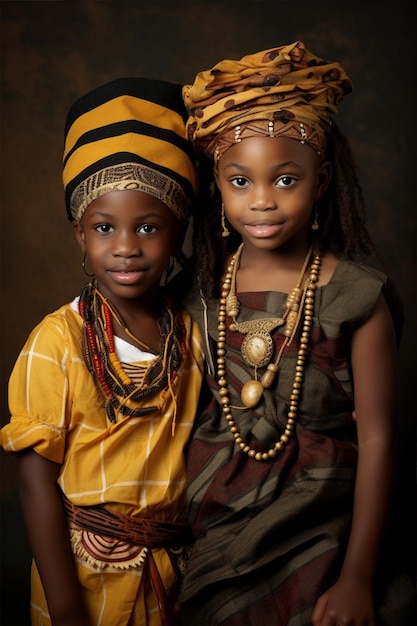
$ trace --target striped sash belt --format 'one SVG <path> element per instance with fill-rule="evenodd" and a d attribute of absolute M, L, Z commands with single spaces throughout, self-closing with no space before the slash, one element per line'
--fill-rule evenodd
<path fill-rule="evenodd" d="M 175 544 L 180 545 L 192 542 L 191 530 L 187 522 L 177 523 L 129 516 L 112 510 L 103 505 L 83 506 L 74 505 L 63 493 L 63 502 L 68 520 L 80 528 L 96 533 L 116 538 L 122 541 L 136 545 L 145 546 L 151 549 L 157 547 Z"/>
<path fill-rule="evenodd" d="M 103 505 L 85 506 L 76 506 L 62 493 L 63 503 L 68 521 L 76 527 L 96 534 L 114 538 L 124 542 L 148 548 L 146 562 L 153 590 L 157 598 L 163 626 L 169 626 L 180 623 L 173 607 L 168 600 L 165 588 L 152 553 L 152 548 L 181 546 L 191 544 L 192 538 L 190 526 L 186 523 L 179 523 L 167 522 L 129 516 L 114 511 Z"/>

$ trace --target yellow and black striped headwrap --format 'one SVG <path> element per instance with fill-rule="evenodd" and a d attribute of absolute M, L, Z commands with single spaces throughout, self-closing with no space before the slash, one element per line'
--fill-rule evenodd
<path fill-rule="evenodd" d="M 134 189 L 148 193 L 164 202 L 181 221 L 188 218 L 197 190 L 197 177 L 191 144 L 186 140 L 185 122 L 187 115 L 182 99 L 181 86 L 169 82 L 143 78 L 122 78 L 110 82 L 91 91 L 75 102 L 68 112 L 65 128 L 65 144 L 63 166 L 63 178 L 67 213 L 71 221 L 80 220 L 87 206 L 96 198 L 111 191 Z"/>

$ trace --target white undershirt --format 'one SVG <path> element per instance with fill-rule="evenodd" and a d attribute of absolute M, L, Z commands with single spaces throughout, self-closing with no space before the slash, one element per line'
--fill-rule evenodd
<path fill-rule="evenodd" d="M 149 362 L 155 359 L 157 355 L 142 350 L 137 346 L 133 345 L 121 338 L 115 335 L 114 337 L 116 354 L 120 362 L 129 363 Z M 79 314 L 79 295 L 70 304 L 71 308 Z"/>

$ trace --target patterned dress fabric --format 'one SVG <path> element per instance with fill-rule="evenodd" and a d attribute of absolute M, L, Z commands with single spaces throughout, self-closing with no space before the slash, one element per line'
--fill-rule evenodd
<path fill-rule="evenodd" d="M 207 378 L 211 392 L 196 424 L 188 458 L 188 485 L 189 513 L 195 537 L 195 544 L 182 589 L 182 612 L 186 625 L 273 625 L 298 626 L 310 624 L 315 601 L 336 579 L 341 566 L 349 534 L 357 458 L 357 435 L 353 414 L 353 389 L 349 359 L 350 336 L 368 318 L 384 286 L 385 277 L 375 270 L 346 261 L 339 261 L 330 282 L 317 290 L 309 356 L 305 371 L 295 435 L 274 460 L 258 462 L 243 454 L 235 444 L 221 409 L 217 383 L 210 373 Z M 254 409 L 233 410 L 235 421 L 244 441 L 256 449 L 267 450 L 277 441 L 285 426 L 298 346 L 293 344 L 282 358 L 275 386 L 264 393 L 264 401 Z M 393 565 L 381 570 L 377 590 L 380 623 L 391 624 L 409 623 L 400 609 L 414 594 L 410 580 L 397 575 Z M 240 348 L 244 336 L 229 329 L 227 333 L 227 381 L 232 405 L 241 406 L 240 390 L 244 382 L 253 378 L 253 369 L 243 361 Z M 286 293 L 238 293 L 241 305 L 238 321 L 277 316 L 284 310 Z M 207 317 L 197 294 L 184 292 L 183 301 L 206 333 L 211 353 L 215 357 L 218 301 L 209 302 Z M 283 331 L 279 328 L 273 335 L 276 350 L 283 341 Z M 393 580 L 387 585 L 387 572 Z"/>

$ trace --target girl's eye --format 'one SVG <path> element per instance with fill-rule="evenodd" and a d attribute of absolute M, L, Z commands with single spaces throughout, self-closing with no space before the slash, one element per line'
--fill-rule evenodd
<path fill-rule="evenodd" d="M 239 176 L 234 178 L 230 181 L 232 185 L 239 188 L 243 188 L 247 186 L 248 184 L 248 182 L 246 178 Z"/>
<path fill-rule="evenodd" d="M 277 186 L 284 187 L 289 187 L 293 185 L 296 181 L 294 177 L 287 175 L 279 178 L 277 182 Z"/>
<path fill-rule="evenodd" d="M 143 224 L 140 228 L 139 226 L 138 232 L 142 234 L 152 234 L 156 232 L 157 230 L 156 226 L 155 226 L 151 224 Z"/>
<path fill-rule="evenodd" d="M 101 224 L 97 226 L 94 229 L 100 233 L 106 234 L 110 232 L 112 229 L 112 227 L 108 224 Z"/>

